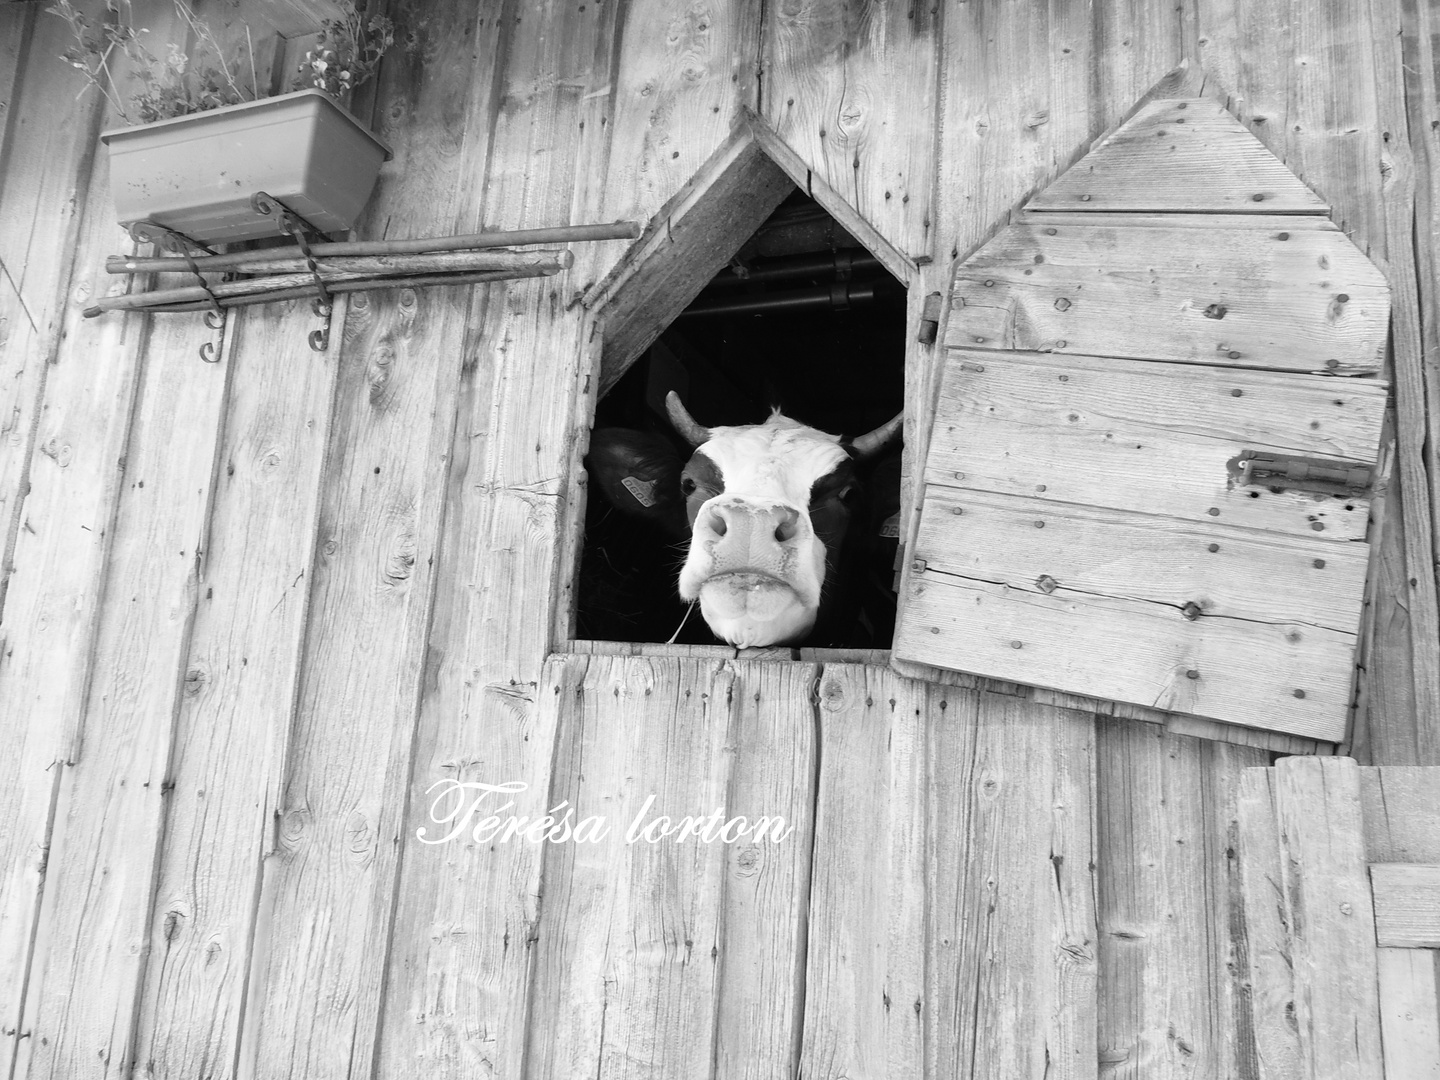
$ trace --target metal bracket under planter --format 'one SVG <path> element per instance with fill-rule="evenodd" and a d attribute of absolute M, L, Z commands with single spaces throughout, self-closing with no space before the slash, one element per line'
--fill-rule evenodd
<path fill-rule="evenodd" d="M 315 228 L 274 197 L 259 191 L 251 202 L 256 212 L 273 220 L 277 234 L 292 237 L 295 246 L 219 254 L 163 226 L 144 223 L 145 231 L 133 234 L 141 242 L 155 242 L 180 256 L 110 256 L 105 269 L 114 274 L 182 272 L 192 274 L 197 284 L 103 298 L 83 312 L 88 319 L 110 311 L 178 312 L 208 311 L 210 317 L 231 307 L 312 297 L 316 313 L 326 319 L 323 327 L 309 335 L 310 346 L 320 352 L 328 347 L 332 294 L 379 289 L 461 285 L 554 275 L 574 264 L 570 250 L 515 251 L 514 247 L 637 238 L 641 228 L 635 221 L 481 233 L 411 240 L 313 242 L 305 236 Z M 201 349 L 202 358 L 214 363 L 212 342 Z M 203 274 L 225 273 L 225 281 L 207 281 Z"/>
<path fill-rule="evenodd" d="M 1241 485 L 1267 487 L 1340 496 L 1360 496 L 1368 491 L 1373 481 L 1374 471 L 1371 466 L 1338 459 L 1326 459 L 1247 450 L 1231 463 Z"/>

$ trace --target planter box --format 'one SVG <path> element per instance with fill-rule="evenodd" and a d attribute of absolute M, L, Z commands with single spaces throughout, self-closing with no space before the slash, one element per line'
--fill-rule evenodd
<path fill-rule="evenodd" d="M 101 138 L 109 147 L 111 186 L 119 222 L 151 220 L 203 242 L 229 242 L 276 234 L 273 224 L 250 208 L 251 195 L 265 190 L 327 234 L 348 231 L 370 195 L 382 162 L 391 156 L 390 149 L 319 89 L 307 89 L 252 102 L 102 133 Z"/>

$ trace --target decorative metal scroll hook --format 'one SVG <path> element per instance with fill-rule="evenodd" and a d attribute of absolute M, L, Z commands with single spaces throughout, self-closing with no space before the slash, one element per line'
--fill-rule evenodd
<path fill-rule="evenodd" d="M 313 232 L 319 237 L 319 231 L 267 192 L 260 191 L 252 194 L 251 205 L 256 212 L 271 219 L 282 233 L 291 236 L 299 247 L 318 294 L 312 308 L 324 321 L 321 329 L 311 332 L 307 339 L 313 351 L 326 351 L 329 343 L 333 300 L 319 271 L 307 234 Z"/>

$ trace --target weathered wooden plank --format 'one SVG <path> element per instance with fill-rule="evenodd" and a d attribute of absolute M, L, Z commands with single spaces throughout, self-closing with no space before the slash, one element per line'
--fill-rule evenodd
<path fill-rule="evenodd" d="M 1375 862 L 1440 863 L 1440 775 L 1434 767 L 1383 766 L 1360 769 L 1360 779 L 1367 859 Z"/>
<path fill-rule="evenodd" d="M 1235 226 L 1235 216 L 1212 216 L 1212 228 L 1045 226 L 1032 214 L 1025 223 L 1008 226 L 957 269 L 946 336 L 947 345 L 1000 350 L 1060 351 L 1231 366 L 1353 374 L 1378 371 L 1383 357 L 1389 314 L 1389 291 L 1381 274 L 1343 234 L 1322 230 L 1268 231 Z"/>
<path fill-rule="evenodd" d="M 1394 948 L 1440 949 L 1440 865 L 1405 863 L 1371 863 L 1370 876 L 1374 899 L 1376 939 L 1379 946 Z"/>
<path fill-rule="evenodd" d="M 65 301 L 77 245 L 80 212 L 86 204 L 103 101 L 95 92 L 79 93 L 85 81 L 71 66 L 53 59 L 72 42 L 65 20 L 37 11 L 23 67 L 9 103 L 3 160 L 0 170 L 0 288 L 0 445 L 6 450 L 0 457 L 0 604 L 3 599 L 21 519 L 24 484 L 34 446 L 34 434 L 49 365 L 57 353 Z"/>
<path fill-rule="evenodd" d="M 937 142 L 936 261 L 953 260 L 976 250 L 1024 199 L 1053 181 L 1094 133 L 1090 112 L 1094 66 L 1094 29 L 1089 9 L 1073 5 L 1046 6 L 1018 3 L 1001 5 L 948 4 L 943 21 Z"/>
<path fill-rule="evenodd" d="M 1440 447 L 1436 431 L 1440 416 L 1440 320 L 1437 316 L 1437 251 L 1440 247 L 1440 151 L 1432 134 L 1440 128 L 1440 73 L 1437 69 L 1436 33 L 1440 30 L 1440 14 L 1432 5 L 1406 2 L 1398 5 L 1399 31 L 1389 43 L 1377 39 L 1377 73 L 1381 78 L 1382 114 L 1389 118 L 1400 103 L 1405 106 L 1414 181 L 1415 241 L 1413 246 L 1421 321 L 1421 353 L 1428 435 L 1424 445 L 1426 470 L 1432 485 L 1430 503 L 1433 541 L 1440 545 Z M 1394 77 L 1403 73 L 1403 97 L 1397 100 Z M 1402 49 L 1398 61 L 1392 49 L 1397 39 Z"/>
<path fill-rule="evenodd" d="M 683 189 L 657 213 L 610 279 L 601 283 L 587 300 L 605 320 L 605 339 L 598 393 L 602 397 L 746 241 L 794 188 L 790 179 L 760 147 L 743 126 L 717 150 Z"/>
<path fill-rule="evenodd" d="M 1334 743 L 1248 727 L 1177 714 L 1166 714 L 1162 726 L 1171 733 L 1286 754 L 1327 755 L 1335 753 Z M 1116 706 L 1115 715 L 1126 715 L 1129 710 L 1122 706 Z"/>
<path fill-rule="evenodd" d="M 604 821 L 603 837 L 553 844 L 547 854 L 546 901 L 537 930 L 534 1026 L 526 1075 L 709 1077 L 717 1065 L 728 1075 L 774 1075 L 790 1070 L 799 1036 L 802 925 L 808 873 L 816 750 L 813 717 L 792 706 L 807 701 L 818 672 L 813 665 L 757 664 L 738 669 L 727 661 L 595 657 L 551 661 L 545 686 L 561 725 L 554 802 L 573 808 L 576 823 L 590 816 Z M 662 819 L 678 827 L 687 816 L 706 828 L 718 808 L 721 821 L 784 817 L 780 832 L 734 839 L 644 831 Z"/>
<path fill-rule="evenodd" d="M 1126 720 L 1100 718 L 1096 730 L 1096 870 L 1100 984 L 1099 1051 L 1105 1077 L 1140 1078 L 1253 1075 L 1254 1046 L 1248 1007 L 1243 995 L 1246 942 L 1236 865 L 1229 849 L 1239 822 L 1235 788 L 1246 767 L 1268 761 L 1264 751 L 1215 745 Z"/>
<path fill-rule="evenodd" d="M 1111 131 L 1136 110 L 1137 103 L 1148 98 L 1201 96 L 1205 88 L 1204 73 L 1181 59 L 1196 55 L 1195 13 L 1188 7 L 1149 0 L 1101 0 L 1092 7 L 1096 75 L 1092 103 L 1095 124 L 1100 132 Z"/>
<path fill-rule="evenodd" d="M 933 5 L 893 2 L 877 4 L 848 0 L 791 0 L 765 8 L 762 105 L 766 120 L 807 165 L 893 245 L 911 257 L 930 253 L 932 223 L 931 212 L 935 168 L 933 108 L 938 47 L 938 8 Z"/>
<path fill-rule="evenodd" d="M 1230 462 L 1247 449 L 1374 463 L 1385 389 L 1373 382 L 1139 363 L 1090 357 L 998 356 L 980 351 L 951 350 L 947 358 L 925 476 L 927 483 L 1029 497 L 1039 506 L 1059 502 L 1133 510 L 1207 524 L 1223 524 L 1315 539 L 1360 540 L 1365 536 L 1367 502 L 1233 485 Z"/>
<path fill-rule="evenodd" d="M 74 1077 L 134 1069 L 134 1035 L 155 884 L 154 874 L 167 812 L 174 715 L 179 707 L 202 556 L 207 549 L 214 468 L 231 365 L 223 348 L 218 364 L 205 364 L 195 355 L 196 344 L 211 334 L 189 319 L 153 324 L 142 344 L 146 363 L 125 450 L 124 481 L 118 500 L 83 721 L 74 751 L 60 778 L 33 964 L 16 1072 L 31 1077 Z M 95 358 L 84 355 L 69 361 L 88 366 Z"/>
<path fill-rule="evenodd" d="M 0 677 L 0 712 L 12 749 L 0 759 L 0 864 L 8 869 L 0 880 L 0 971 L 23 972 L 31 946 L 62 765 L 76 754 L 104 588 L 106 556 L 111 539 L 146 332 L 142 319 L 84 320 L 78 303 L 66 307 L 60 331 L 61 342 L 48 375 L 35 438 L 39 452 L 32 459 L 3 618 L 3 673 Z M 76 273 L 70 296 L 79 301 L 106 288 L 124 289 L 125 283 L 102 273 L 99 263 L 123 236 L 111 220 L 104 158 L 98 158 L 77 240 Z M 19 1031 L 23 979 L 0 979 L 0 1030 Z M 6 1061 L 14 1046 L 8 1040 L 0 1062 Z"/>
<path fill-rule="evenodd" d="M 730 846 L 726 853 L 714 1075 L 753 1078 L 788 1075 L 802 1054 L 803 1002 L 820 988 L 806 982 L 806 950 L 813 944 L 811 895 L 816 878 L 813 865 L 822 733 L 816 729 L 813 700 L 821 669 L 811 663 L 738 663 L 733 726 L 726 743 L 734 757 L 726 806 L 730 816 L 782 817 L 795 831 L 777 845 L 754 841 Z M 917 973 L 918 943 L 896 952 L 909 965 L 894 974 L 896 981 L 923 981 L 923 964 Z"/>
<path fill-rule="evenodd" d="M 445 478 L 449 425 L 433 417 L 453 415 L 457 374 L 452 366 L 435 364 L 436 342 L 458 333 L 462 307 L 443 290 L 357 295 L 350 301 L 339 351 L 339 380 L 318 523 L 318 542 L 288 765 L 276 815 L 280 825 L 265 858 L 242 1046 L 243 1066 L 264 1073 L 302 1067 L 313 1076 L 361 1074 L 370 1065 L 394 894 L 403 794 L 410 779 L 412 721 L 420 681 Z"/>
<path fill-rule="evenodd" d="M 453 431 L 445 421 L 450 470 L 436 588 L 409 800 L 420 814 L 431 804 L 430 786 L 460 773 L 489 782 L 524 780 L 530 788 L 516 797 L 517 813 L 536 814 L 546 810 L 555 741 L 552 721 L 535 700 L 550 641 L 574 432 L 587 362 L 580 338 L 584 315 L 566 281 L 550 280 L 475 291 L 428 348 L 433 355 L 462 357 Z M 438 857 L 412 839 L 402 868 L 382 1013 L 378 1071 L 401 1074 L 421 1063 L 438 1075 L 512 1077 L 524 1073 L 530 1028 L 534 950 L 523 946 L 537 931 L 543 850 L 531 844 L 486 845 L 472 857 Z M 465 114 L 450 108 L 454 73 L 417 59 L 433 90 L 423 100 L 474 161 L 457 169 L 453 183 L 470 191 L 462 210 L 501 230 L 564 223 L 599 162 L 567 151 L 608 81 L 614 20 L 603 5 L 556 2 L 513 9 L 496 4 L 475 13 L 474 32 L 497 52 L 474 57 L 469 36 L 457 36 L 458 64 L 471 73 Z M 449 8 L 458 20 L 472 5 Z M 484 173 L 483 206 L 476 197 Z"/>
<path fill-rule="evenodd" d="M 924 1076 L 924 1037 L 927 1013 L 926 861 L 929 853 L 926 724 L 933 723 L 927 687 L 875 666 L 826 665 L 819 686 L 820 775 L 807 934 L 805 1016 L 800 1076 Z"/>
<path fill-rule="evenodd" d="M 414 1023 L 413 982 L 386 971 L 389 948 L 408 961 L 400 970 L 422 980 L 430 970 L 414 960 L 414 935 L 456 924 L 415 916 L 396 924 L 398 854 L 418 737 L 415 716 L 425 669 L 442 523 L 450 498 L 453 426 L 460 394 L 460 363 L 474 290 L 434 290 L 358 295 L 350 301 L 340 353 L 339 385 L 319 520 L 319 544 L 279 833 L 265 864 L 241 1048 L 241 1070 L 262 1074 L 302 1070 L 317 1076 L 363 1074 L 377 1068 L 380 1049 L 424 1061 L 434 1028 Z M 471 43 L 494 39 L 496 11 L 458 2 L 428 10 L 419 53 L 398 55 L 381 89 L 388 99 L 379 133 L 395 150 L 394 170 L 383 177 L 363 229 L 403 236 L 434 234 L 436 220 L 453 222 L 457 233 L 479 229 L 483 172 L 491 144 L 493 63 Z M 523 1030 L 523 1002 L 506 982 L 507 1016 L 500 1029 Z M 389 1025 L 390 1040 L 376 1037 L 390 1010 L 408 1009 L 409 1023 Z M 433 877 L 407 898 L 411 902 L 434 903 L 438 892 Z M 458 72 L 486 71 L 456 94 Z M 490 1031 L 494 1020 L 477 1012 L 476 1030 Z"/>
<path fill-rule="evenodd" d="M 317 538 L 316 515 L 335 384 L 337 349 L 314 354 L 306 339 L 316 320 L 307 303 L 237 313 L 229 361 L 234 369 L 209 541 L 196 589 L 201 597 L 190 642 L 169 779 L 173 806 L 159 860 L 136 1055 L 156 1075 L 198 1075 L 237 1056 L 261 869 L 279 809 Z M 343 323 L 343 301 L 335 317 Z"/>
<path fill-rule="evenodd" d="M 1329 208 L 1231 114 L 1209 97 L 1152 100 L 1099 142 L 1084 157 L 1027 204 L 1031 210 L 1073 210 L 1228 213 L 1325 213 Z"/>
<path fill-rule="evenodd" d="M 1180 608 L 1195 603 L 1199 618 L 1309 624 L 1341 632 L 1354 645 L 1368 560 L 1363 546 L 1277 536 L 1244 529 L 1192 525 L 1170 518 L 1066 504 L 1038 505 L 1031 499 L 937 487 L 931 488 L 914 555 L 934 571 L 1060 597 L 1075 592 Z M 1207 625 L 1206 632 L 1224 634 L 1223 624 Z"/>
<path fill-rule="evenodd" d="M 1337 657 L 1348 657 L 1354 638 L 1302 624 L 1237 622 L 1234 633 L 1220 638 L 1172 608 L 1079 594 L 1049 596 L 928 571 L 912 576 L 896 635 L 895 652 L 906 660 L 1167 710 L 1185 712 L 1241 724 L 1258 723 L 1311 738 L 1339 741 L 1345 734 L 1352 673 Z M 1257 655 L 1271 658 L 1263 666 L 1255 663 Z"/>
<path fill-rule="evenodd" d="M 1282 880 L 1279 829 L 1275 800 L 1273 768 L 1251 767 L 1242 773 L 1237 800 L 1236 861 L 1243 907 L 1243 934 L 1246 948 L 1241 973 L 1250 985 L 1243 1004 L 1249 1007 L 1258 1073 L 1269 1080 L 1307 1080 L 1295 1017 L 1297 993 L 1289 917 Z"/>
<path fill-rule="evenodd" d="M 1440 973 L 1440 955 L 1432 950 L 1378 948 L 1377 953 L 1381 1023 L 1385 1060 L 1384 1080 L 1433 1080 L 1440 1075 L 1440 994 L 1437 990 L 1437 977 Z"/>
<path fill-rule="evenodd" d="M 1282 758 L 1275 767 L 1274 789 L 1279 830 L 1281 885 L 1292 946 L 1291 954 L 1296 988 L 1294 1018 L 1298 1033 L 1304 1076 L 1320 1078 L 1382 1075 L 1373 916 L 1362 829 L 1358 769 L 1351 759 Z"/>
<path fill-rule="evenodd" d="M 1395 308 L 1391 339 L 1396 416 L 1396 464 L 1404 494 L 1402 507 L 1407 587 L 1393 601 L 1409 609 L 1415 696 L 1417 762 L 1440 766 L 1440 591 L 1435 574 L 1440 530 L 1440 460 L 1435 443 L 1440 427 L 1440 359 L 1434 350 L 1440 331 L 1435 324 L 1433 286 L 1434 252 L 1428 241 L 1437 229 L 1434 173 L 1417 175 L 1417 153 L 1422 166 L 1433 166 L 1434 129 L 1401 137 L 1411 123 L 1440 119 L 1433 96 L 1436 86 L 1432 40 L 1429 72 L 1408 72 L 1405 65 L 1424 61 L 1413 38 L 1407 48 L 1404 31 L 1412 4 L 1382 5 L 1372 12 L 1374 42 L 1369 49 L 1348 40 L 1355 30 L 1343 24 L 1335 29 L 1357 53 L 1355 64 L 1363 76 L 1367 64 L 1374 73 L 1374 90 L 1356 103 L 1364 116 L 1375 115 L 1375 126 L 1365 130 L 1376 158 L 1384 157 L 1383 181 L 1377 185 L 1374 169 L 1364 173 L 1362 161 L 1341 160 L 1372 186 L 1366 193 L 1378 207 L 1384 230 L 1384 268 L 1394 290 Z M 1411 95 L 1428 91 L 1433 95 L 1428 103 L 1410 102 Z M 1434 11 L 1427 11 L 1425 20 L 1433 27 Z M 1376 130 L 1381 134 L 1378 146 L 1372 142 Z M 1376 213 L 1374 205 L 1362 208 L 1365 213 Z"/>
<path fill-rule="evenodd" d="M 1012 224 L 1028 226 L 1033 229 L 1083 227 L 1139 228 L 1172 231 L 1195 230 L 1214 231 L 1217 223 L 1217 215 L 1198 213 L 1165 213 L 1086 211 L 1038 211 L 1027 206 L 1012 214 Z M 1220 219 L 1221 228 L 1260 232 L 1288 231 L 1292 234 L 1315 232 L 1339 234 L 1343 231 L 1328 216 L 1257 213 L 1240 218 Z"/>
<path fill-rule="evenodd" d="M 597 48 L 592 110 L 580 119 L 582 159 L 590 165 L 577 184 L 577 221 L 652 220 L 727 140 L 742 107 L 753 106 L 757 90 L 756 71 L 760 10 L 759 0 L 717 4 L 696 0 L 679 4 L 669 0 L 636 0 L 613 6 L 608 15 L 617 25 L 603 29 Z M 626 241 L 583 245 L 570 278 L 580 292 L 605 277 L 630 246 Z M 739 235 L 735 247 L 749 237 Z M 684 259 L 675 266 L 683 273 Z"/>
<path fill-rule="evenodd" d="M 0 9 L 0 164 L 8 159 L 8 135 L 18 110 L 14 107 L 16 91 L 22 80 L 28 46 L 37 10 L 34 5 L 9 4 Z"/>
<path fill-rule="evenodd" d="M 937 689 L 928 717 L 930 736 L 930 863 L 931 1019 L 927 1028 L 927 1076 L 1041 1076 L 1095 1077 L 1098 1067 L 1096 1040 L 1096 943 L 1094 859 L 1094 730 L 1090 716 L 1042 707 L 1012 698 Z"/>

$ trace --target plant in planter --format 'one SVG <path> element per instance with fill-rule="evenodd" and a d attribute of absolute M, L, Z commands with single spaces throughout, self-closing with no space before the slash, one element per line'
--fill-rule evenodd
<path fill-rule="evenodd" d="M 246 49 L 227 58 L 207 24 L 182 0 L 174 0 L 179 21 L 194 42 L 193 55 L 170 42 L 162 60 L 146 47 L 143 28 L 135 28 L 130 0 L 106 0 L 109 18 L 98 26 L 66 0 L 46 9 L 67 20 L 77 41 L 62 57 L 86 75 L 123 119 L 136 125 L 102 132 L 110 152 L 112 192 L 121 224 L 150 220 L 202 242 L 227 242 L 274 234 L 272 222 L 251 210 L 251 195 L 264 190 L 325 233 L 346 231 L 362 210 L 389 149 L 337 103 L 374 74 L 381 58 L 394 39 L 394 25 L 384 16 L 363 16 L 351 0 L 341 2 L 341 16 L 322 22 L 316 46 L 307 53 L 292 92 L 271 97 L 257 87 L 257 69 L 247 27 Z M 122 58 L 138 88 L 129 98 L 129 108 L 119 95 L 113 69 Z"/>

